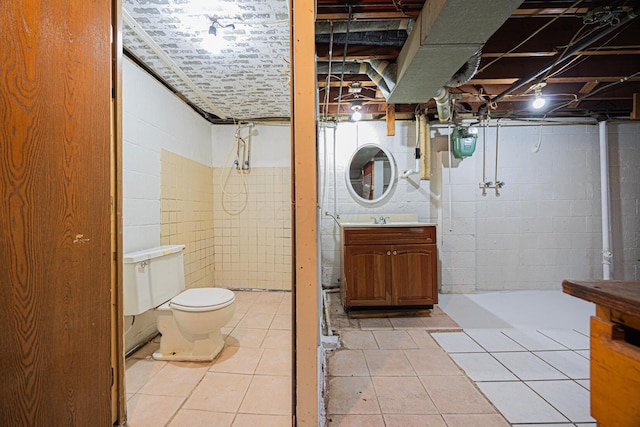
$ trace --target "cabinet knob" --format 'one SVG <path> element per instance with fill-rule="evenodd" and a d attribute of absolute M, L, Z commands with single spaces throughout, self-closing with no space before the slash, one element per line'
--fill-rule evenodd
<path fill-rule="evenodd" d="M 391 255 L 391 251 L 387 251 L 387 255 Z"/>
<path fill-rule="evenodd" d="M 393 253 L 393 255 L 397 255 L 397 251 L 394 250 Z"/>

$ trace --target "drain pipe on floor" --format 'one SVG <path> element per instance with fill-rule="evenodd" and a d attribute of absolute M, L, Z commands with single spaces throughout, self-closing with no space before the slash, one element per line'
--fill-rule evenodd
<path fill-rule="evenodd" d="M 612 267 L 613 255 L 611 250 L 612 244 L 610 218 L 610 201 L 609 178 L 608 143 L 607 120 L 599 121 L 600 170 L 601 180 L 601 201 L 602 223 L 602 254 L 603 280 L 612 280 Z"/>

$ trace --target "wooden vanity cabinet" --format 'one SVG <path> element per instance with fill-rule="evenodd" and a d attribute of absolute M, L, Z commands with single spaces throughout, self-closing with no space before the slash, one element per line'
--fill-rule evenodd
<path fill-rule="evenodd" d="M 421 306 L 437 304 L 438 300 L 437 289 L 437 255 L 435 226 L 416 226 L 412 227 L 342 227 L 341 270 L 341 295 L 343 304 L 347 309 L 351 307 L 401 306 Z"/>

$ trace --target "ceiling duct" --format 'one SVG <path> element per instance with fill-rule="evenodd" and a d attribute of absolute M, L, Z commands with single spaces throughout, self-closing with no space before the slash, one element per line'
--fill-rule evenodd
<path fill-rule="evenodd" d="M 413 25 L 413 21 L 409 19 L 399 19 L 395 20 L 355 20 L 350 22 L 348 26 L 350 33 L 372 32 L 385 31 L 395 31 L 402 30 L 407 33 L 409 33 Z M 347 21 L 332 22 L 316 22 L 315 27 L 315 35 L 336 34 L 340 34 L 347 33 Z"/>
<path fill-rule="evenodd" d="M 345 63 L 331 63 L 331 73 L 358 74 L 366 74 L 378 87 L 386 99 L 389 95 L 392 89 L 387 85 L 386 80 L 390 77 L 392 67 L 383 67 L 379 66 L 380 70 L 387 75 L 386 79 L 368 62 L 359 63 L 351 62 Z M 329 71 L 329 62 L 319 62 L 317 65 L 317 74 L 327 74 Z M 381 62 L 388 62 L 386 61 L 378 61 Z"/>
<path fill-rule="evenodd" d="M 452 78 L 478 51 L 495 31 L 506 21 L 523 0 L 494 0 L 489 8 L 485 2 L 462 0 L 427 0 L 398 58 L 396 83 L 388 99 L 388 103 L 418 103 L 425 102 L 434 97 Z"/>

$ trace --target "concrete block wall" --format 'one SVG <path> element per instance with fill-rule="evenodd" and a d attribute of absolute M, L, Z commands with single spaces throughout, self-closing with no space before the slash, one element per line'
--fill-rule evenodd
<path fill-rule="evenodd" d="M 333 175 L 333 129 L 321 130 L 319 146 L 322 212 L 333 213 L 335 187 L 336 213 L 418 213 L 420 221 L 438 223 L 440 292 L 462 292 L 532 289 L 560 289 L 562 279 L 597 279 L 602 277 L 599 142 L 597 125 L 499 126 L 498 180 L 506 182 L 499 196 L 490 188 L 483 197 L 479 184 L 483 179 L 483 151 L 486 138 L 485 176 L 488 181 L 495 181 L 495 156 L 496 126 L 490 126 L 480 133 L 475 154 L 462 160 L 451 158 L 451 168 L 447 148 L 449 129 L 445 126 L 432 126 L 432 179 L 417 187 L 411 182 L 400 180 L 393 197 L 380 206 L 364 207 L 354 201 L 346 190 L 344 167 L 356 147 L 366 142 L 376 142 L 391 149 L 400 170 L 411 168 L 411 149 L 415 140 L 413 123 L 402 122 L 395 138 L 385 137 L 385 124 L 340 124 L 336 132 L 336 176 Z M 640 273 L 640 123 L 610 123 L 608 127 L 612 208 L 612 227 L 614 246 L 614 279 L 639 280 Z M 322 214 L 321 229 L 322 284 L 336 284 L 339 276 L 339 228 L 331 217 Z"/>
<path fill-rule="evenodd" d="M 559 289 L 563 279 L 602 279 L 600 179 L 598 126 L 594 125 L 550 126 L 501 126 L 499 132 L 498 180 L 506 182 L 498 197 L 492 188 L 483 196 L 478 184 L 482 181 L 484 137 L 481 131 L 476 152 L 472 157 L 451 162 L 453 166 L 449 171 L 447 152 L 439 154 L 440 172 L 432 183 L 435 192 L 439 189 L 438 221 L 441 226 L 440 258 L 441 292 L 462 292 L 531 289 Z M 637 205 L 640 195 L 639 177 L 638 124 L 609 124 L 611 170 L 611 198 L 621 203 L 612 203 L 612 225 L 614 230 L 614 278 L 633 280 L 638 279 L 638 231 L 640 227 Z M 486 178 L 495 182 L 495 154 L 496 126 L 490 126 L 486 132 Z M 440 138 L 446 142 L 446 130 L 438 129 L 444 134 Z"/>
<path fill-rule="evenodd" d="M 416 131 L 414 122 L 396 122 L 396 136 L 386 136 L 386 122 L 374 122 L 340 123 L 337 128 L 320 128 L 318 148 L 319 170 L 319 192 L 320 210 L 321 270 L 323 286 L 337 286 L 340 275 L 340 229 L 333 216 L 349 214 L 369 214 L 379 216 L 385 214 L 416 213 L 421 221 L 434 222 L 431 213 L 431 194 L 428 181 L 420 181 L 415 174 L 408 179 L 398 179 L 392 195 L 381 202 L 372 206 L 363 205 L 352 197 L 346 187 L 346 168 L 350 158 L 358 148 L 366 144 L 373 143 L 385 148 L 393 155 L 398 172 L 415 168 L 415 159 Z"/>
<path fill-rule="evenodd" d="M 167 150 L 210 167 L 212 160 L 211 135 L 211 125 L 197 114 L 172 93 L 132 62 L 125 58 L 123 62 L 123 245 L 125 253 L 131 252 L 161 245 L 161 150 Z M 156 332 L 154 314 L 150 311 L 136 317 L 135 322 L 125 335 L 125 348 L 129 350 Z M 132 319 L 125 319 L 125 329 L 127 328 Z"/>

